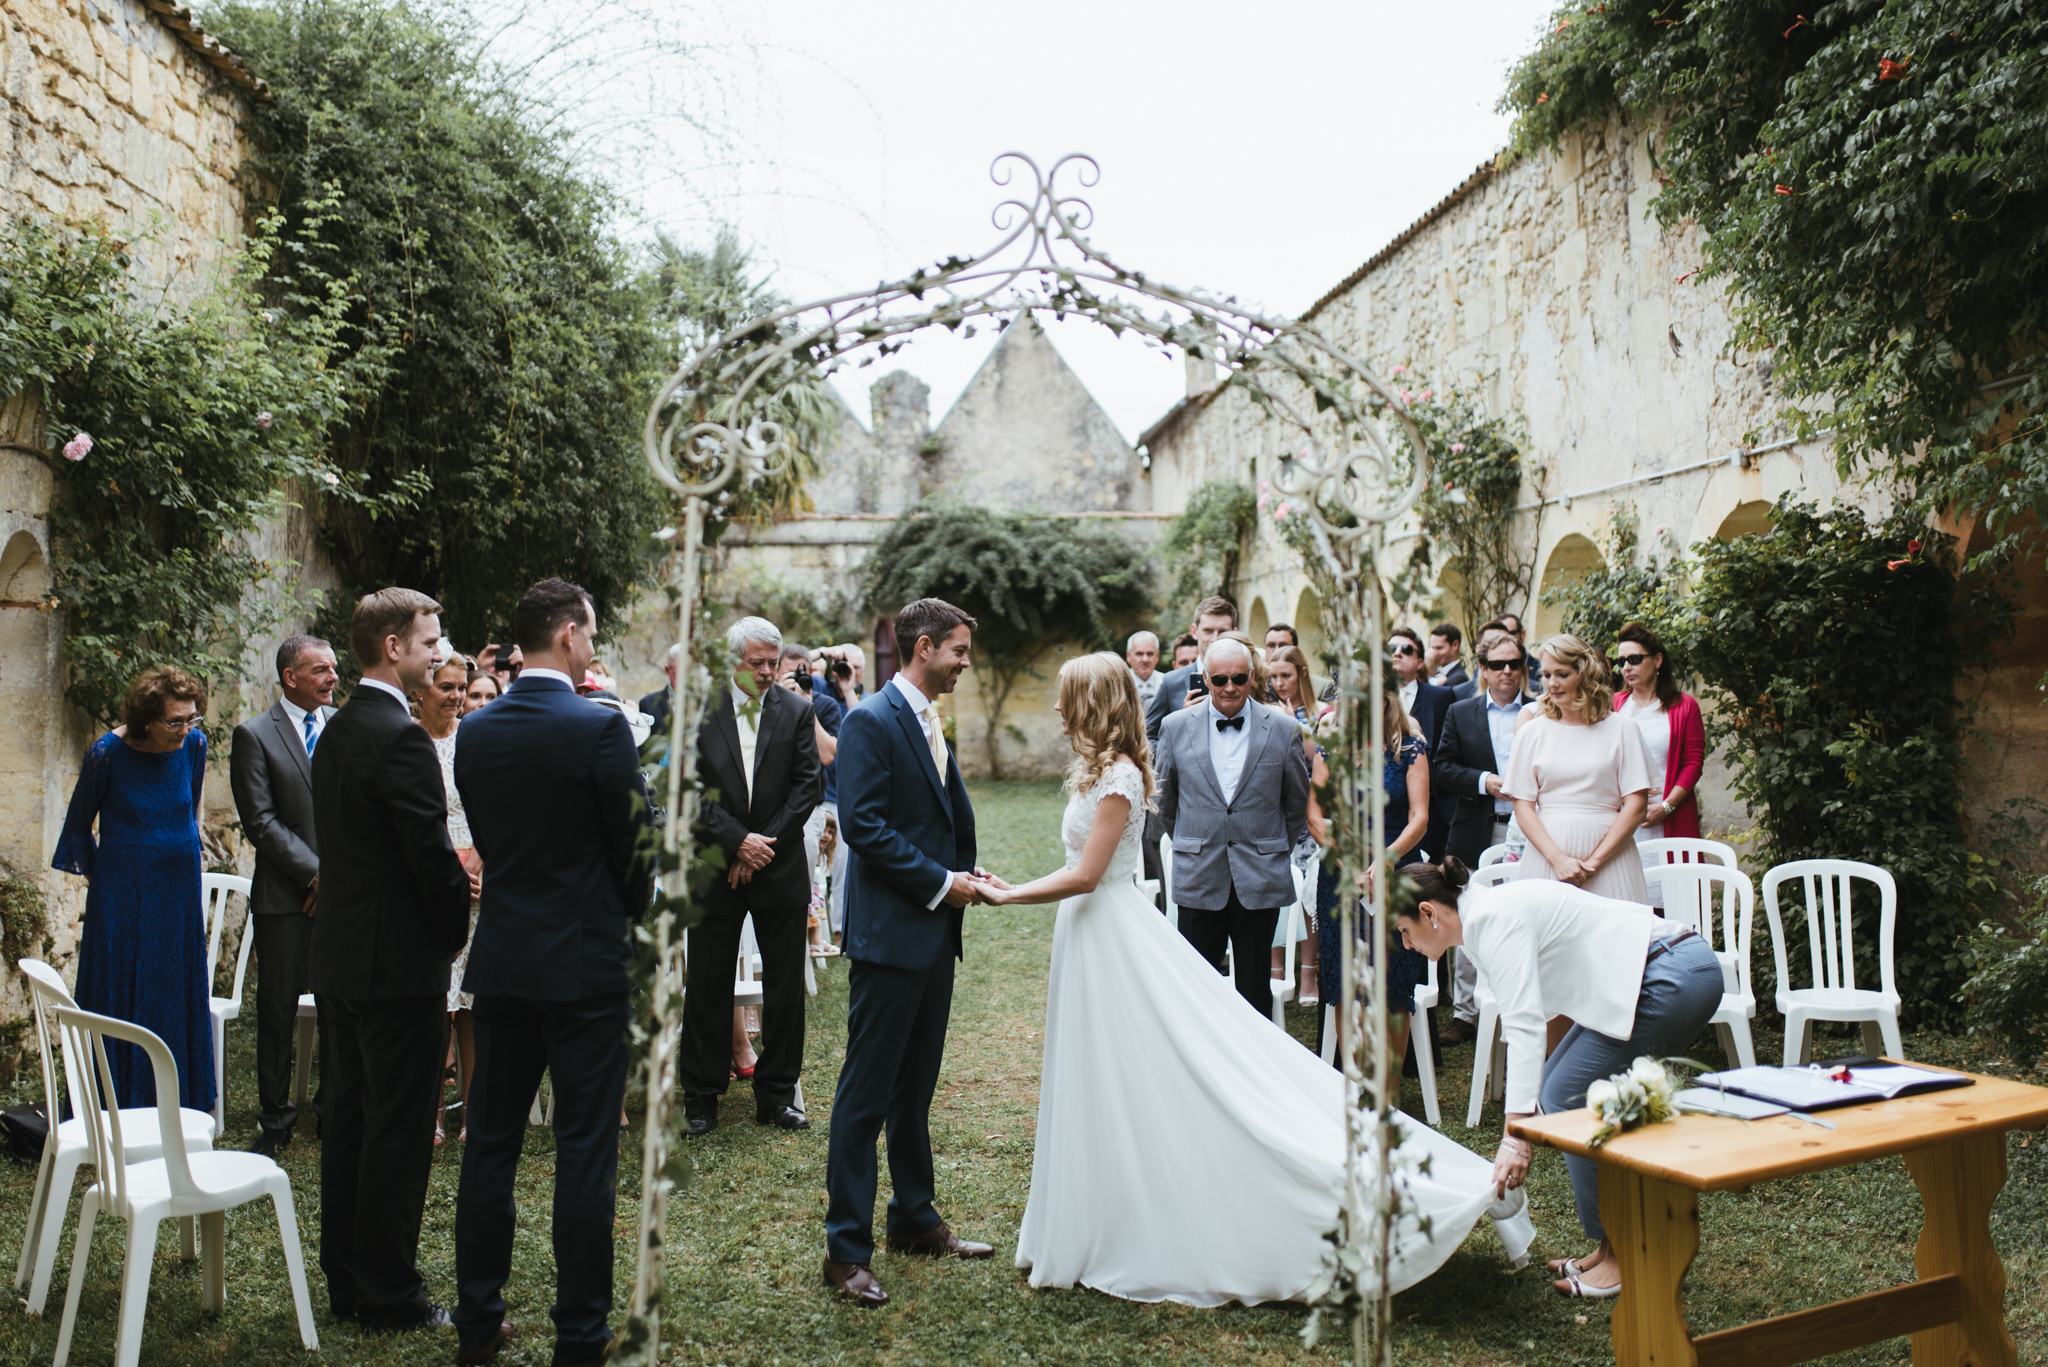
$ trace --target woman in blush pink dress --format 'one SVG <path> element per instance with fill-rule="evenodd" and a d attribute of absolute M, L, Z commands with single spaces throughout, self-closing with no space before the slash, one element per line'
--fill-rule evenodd
<path fill-rule="evenodd" d="M 1640 732 L 1631 720 L 1615 715 L 1605 662 L 1577 637 L 1562 633 L 1543 642 L 1539 649 L 1545 691 L 1535 716 L 1517 731 L 1503 791 L 1514 802 L 1516 821 L 1530 848 L 1517 867 L 1517 878 L 1546 878 L 1571 883 L 1610 899 L 1647 905 L 1649 895 L 1632 839 L 1643 818 L 1652 779 Z"/>

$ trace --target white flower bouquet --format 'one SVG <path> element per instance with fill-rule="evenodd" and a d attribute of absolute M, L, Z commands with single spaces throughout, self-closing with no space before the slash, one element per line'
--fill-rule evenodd
<path fill-rule="evenodd" d="M 1679 1085 L 1665 1066 L 1668 1062 L 1700 1067 L 1689 1060 L 1661 1060 L 1646 1056 L 1638 1057 L 1627 1071 L 1591 1083 L 1587 1091 L 1587 1104 L 1601 1123 L 1588 1141 L 1590 1147 L 1602 1147 L 1616 1135 L 1651 1124 L 1671 1121 L 1684 1109 L 1675 1100 Z"/>

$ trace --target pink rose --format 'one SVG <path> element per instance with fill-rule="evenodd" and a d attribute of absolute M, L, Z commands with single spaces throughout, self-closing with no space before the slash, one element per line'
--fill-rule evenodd
<path fill-rule="evenodd" d="M 1403 389 L 1399 396 L 1401 401 L 1404 406 L 1410 405 L 1414 402 L 1415 396 L 1412 390 Z"/>
<path fill-rule="evenodd" d="M 1278 507 L 1275 513 L 1275 521 L 1284 520 L 1289 514 L 1289 505 L 1283 501 Z"/>
<path fill-rule="evenodd" d="M 1399 377 L 1407 373 L 1407 366 L 1404 364 L 1396 364 L 1390 372 L 1390 376 L 1395 377 Z"/>
<path fill-rule="evenodd" d="M 80 431 L 63 446 L 62 453 L 67 459 L 74 462 L 81 461 L 93 449 L 94 441 L 85 431 Z"/>
<path fill-rule="evenodd" d="M 1463 454 L 1467 448 L 1464 443 L 1459 442 L 1450 444 L 1449 451 L 1453 454 Z"/>
<path fill-rule="evenodd" d="M 1433 400 L 1434 394 L 1433 389 L 1426 389 L 1420 394 L 1421 401 L 1428 402 Z"/>
<path fill-rule="evenodd" d="M 1267 496 L 1262 492 L 1256 501 L 1256 505 L 1259 510 L 1263 511 L 1267 508 L 1269 500 Z"/>
<path fill-rule="evenodd" d="M 263 411 L 258 414 L 256 420 L 259 427 L 263 430 L 268 430 L 272 427 L 273 419 L 272 414 L 267 411 Z"/>

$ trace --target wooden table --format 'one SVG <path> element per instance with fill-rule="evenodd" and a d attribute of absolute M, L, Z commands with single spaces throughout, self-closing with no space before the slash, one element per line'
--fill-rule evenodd
<path fill-rule="evenodd" d="M 1612 1342 L 1619 1367 L 1762 1367 L 1800 1362 L 1910 1333 L 1914 1367 L 2008 1367 L 2018 1360 L 2004 1321 L 2005 1271 L 1989 1236 L 1988 1213 L 2007 1176 L 2005 1132 L 2048 1126 L 2048 1090 L 1975 1074 L 1973 1087 L 1824 1111 L 1832 1132 L 1784 1115 L 1756 1122 L 1692 1115 L 1627 1133 L 1594 1150 L 1585 1142 L 1597 1125 L 1588 1109 L 1540 1116 L 1508 1126 L 1518 1137 L 1598 1160 L 1602 1225 L 1618 1258 L 1624 1287 L 1612 1317 Z M 1695 1338 L 1686 1323 L 1681 1284 L 1699 1246 L 1698 1192 L 1744 1190 L 1758 1182 L 1813 1172 L 1900 1154 L 1922 1195 L 1925 1223 L 1915 1251 L 1915 1283 Z"/>

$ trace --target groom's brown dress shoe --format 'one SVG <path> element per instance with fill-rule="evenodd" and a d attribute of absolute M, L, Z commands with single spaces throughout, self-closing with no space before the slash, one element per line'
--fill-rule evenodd
<path fill-rule="evenodd" d="M 842 1298 L 863 1306 L 877 1307 L 888 1304 L 889 1296 L 876 1280 L 868 1266 L 861 1264 L 842 1263 L 826 1258 L 823 1266 L 825 1283 Z"/>
<path fill-rule="evenodd" d="M 981 1258 L 992 1256 L 994 1249 L 993 1245 L 960 1239 L 954 1235 L 948 1224 L 943 1222 L 933 1229 L 914 1236 L 890 1235 L 887 1241 L 893 1251 L 921 1256 L 939 1257 Z"/>

